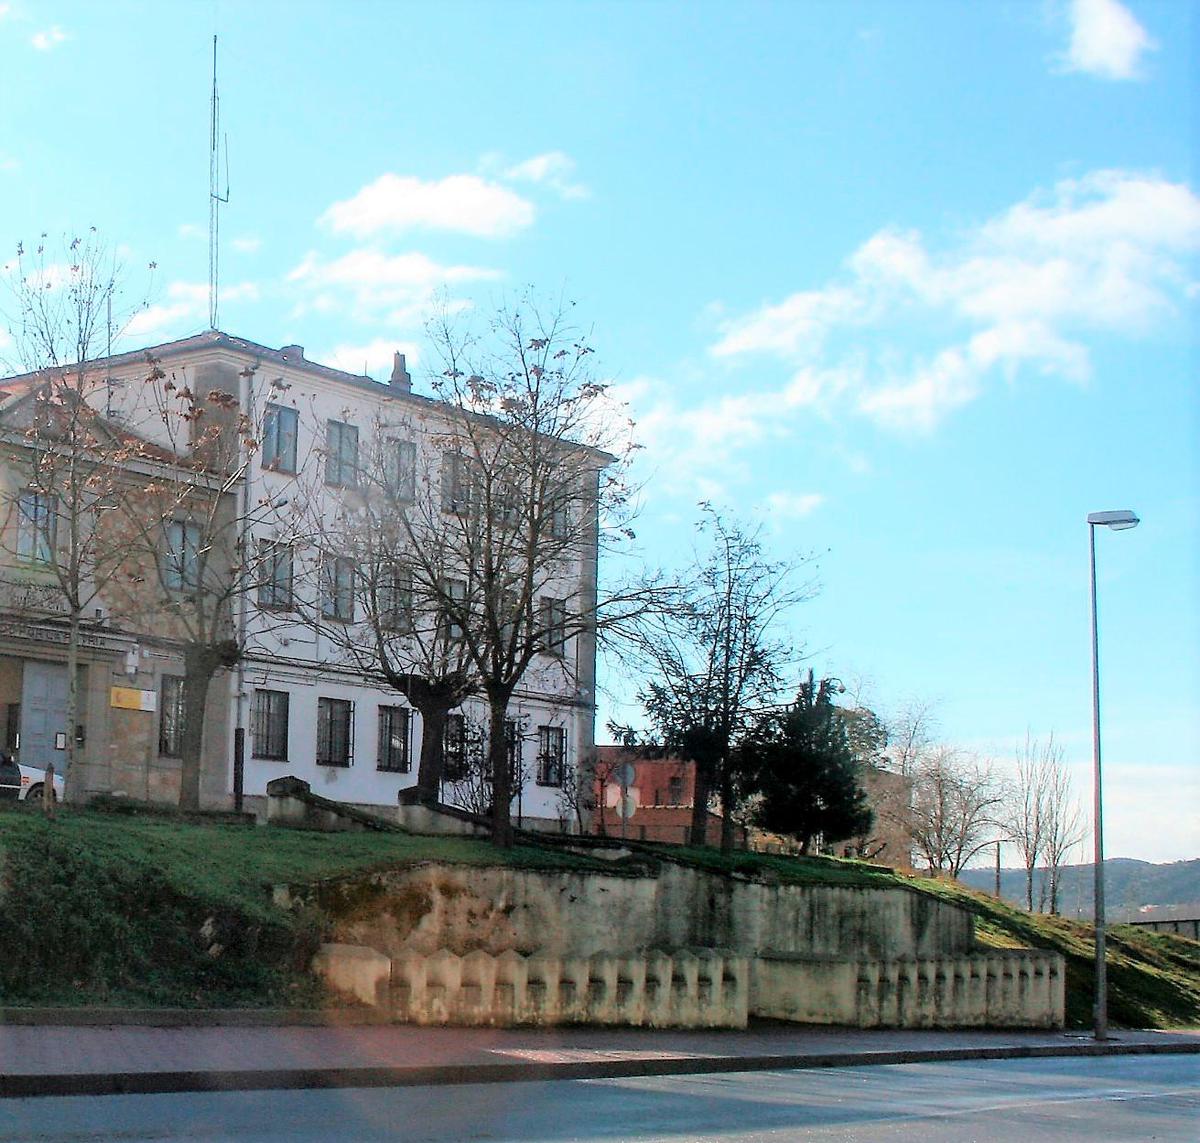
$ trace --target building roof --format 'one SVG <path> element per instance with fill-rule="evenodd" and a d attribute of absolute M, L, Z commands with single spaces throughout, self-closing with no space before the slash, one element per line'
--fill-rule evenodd
<path fill-rule="evenodd" d="M 143 364 L 150 359 L 165 362 L 173 358 L 209 349 L 229 351 L 257 363 L 270 362 L 385 397 L 407 401 L 431 408 L 445 407 L 446 401 L 422 395 L 378 381 L 366 375 L 354 374 L 306 359 L 302 345 L 290 345 L 275 349 L 213 328 L 186 337 L 105 357 L 98 357 L 85 362 L 86 369 L 119 370 L 128 365 Z M 11 389 L 15 393 L 20 386 L 34 387 L 48 377 L 77 370 L 79 366 L 74 364 L 53 367 L 0 379 L 0 393 Z M 617 459 L 607 452 L 590 445 L 566 441 L 574 447 L 602 458 L 605 466 Z"/>

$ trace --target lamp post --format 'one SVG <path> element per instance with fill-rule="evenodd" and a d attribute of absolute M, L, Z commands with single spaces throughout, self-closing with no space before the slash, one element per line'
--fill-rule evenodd
<path fill-rule="evenodd" d="M 1091 513 L 1087 517 L 1090 541 L 1090 565 L 1093 707 L 1094 844 L 1094 908 L 1095 954 L 1094 1036 L 1098 1042 L 1107 1039 L 1106 922 L 1105 916 L 1100 717 L 1095 533 L 1097 526 L 1104 526 L 1116 531 L 1137 527 L 1140 518 L 1129 509 Z"/>

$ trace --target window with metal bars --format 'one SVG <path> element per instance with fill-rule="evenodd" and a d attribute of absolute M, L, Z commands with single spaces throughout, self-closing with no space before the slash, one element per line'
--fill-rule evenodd
<path fill-rule="evenodd" d="M 548 726 L 540 726 L 538 730 L 539 738 L 539 750 L 537 764 L 537 784 L 541 786 L 562 787 L 566 755 L 566 729 L 562 727 Z"/>
<path fill-rule="evenodd" d="M 383 771 L 407 773 L 411 767 L 409 744 L 410 712 L 407 708 L 396 706 L 381 706 L 379 708 L 379 732 L 377 769 Z"/>
<path fill-rule="evenodd" d="M 287 759 L 288 748 L 289 692 L 266 689 L 255 689 L 251 714 L 251 750 L 253 758 L 280 761 Z"/>
<path fill-rule="evenodd" d="M 318 765 L 349 767 L 352 761 L 353 749 L 353 701 L 320 697 L 318 701 L 316 760 Z"/>

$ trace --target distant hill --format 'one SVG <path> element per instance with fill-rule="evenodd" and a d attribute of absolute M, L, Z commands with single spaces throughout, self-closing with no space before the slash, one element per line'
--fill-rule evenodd
<path fill-rule="evenodd" d="M 1105 860 L 1105 883 L 1106 911 L 1134 909 L 1147 905 L 1181 905 L 1200 901 L 1200 859 L 1161 864 L 1155 864 L 1134 859 L 1116 858 Z M 1093 909 L 1093 865 L 1089 863 L 1064 867 L 1061 873 L 1060 911 L 1063 915 L 1091 917 Z M 1021 869 L 1001 869 L 1001 897 L 1023 907 L 1025 898 L 1025 871 Z M 970 887 L 991 893 L 995 884 L 994 869 L 973 868 L 960 873 L 959 880 Z M 1045 874 L 1041 869 L 1035 871 L 1034 904 L 1036 910 Z"/>

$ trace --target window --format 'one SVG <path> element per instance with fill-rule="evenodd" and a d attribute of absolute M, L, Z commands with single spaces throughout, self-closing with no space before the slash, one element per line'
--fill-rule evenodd
<path fill-rule="evenodd" d="M 537 784 L 541 786 L 562 787 L 566 752 L 566 729 L 561 727 L 541 726 L 538 728 L 539 740 L 539 748 L 537 770 Z"/>
<path fill-rule="evenodd" d="M 442 469 L 443 511 L 464 515 L 470 511 L 475 483 L 474 465 L 469 458 L 458 452 L 448 451 L 443 454 Z"/>
<path fill-rule="evenodd" d="M 551 499 L 548 506 L 549 524 L 549 533 L 551 538 L 561 540 L 569 538 L 570 528 L 570 517 L 568 504 L 569 494 L 567 487 L 560 487 L 552 490 L 550 494 Z"/>
<path fill-rule="evenodd" d="M 17 526 L 17 554 L 20 558 L 41 563 L 48 563 L 52 560 L 55 546 L 57 515 L 56 501 L 53 496 L 27 489 L 18 499 Z"/>
<path fill-rule="evenodd" d="M 349 621 L 354 619 L 354 562 L 346 557 L 326 556 L 323 560 L 321 586 L 321 609 L 323 617 Z"/>
<path fill-rule="evenodd" d="M 452 782 L 460 781 L 467 776 L 467 749 L 465 716 L 461 714 L 449 714 L 446 719 L 443 745 L 444 751 L 443 774 L 445 780 Z"/>
<path fill-rule="evenodd" d="M 292 550 L 289 545 L 274 541 L 259 541 L 259 572 L 258 603 L 260 607 L 275 610 L 289 610 L 293 604 L 293 565 Z"/>
<path fill-rule="evenodd" d="M 358 485 L 358 430 L 357 426 L 331 420 L 327 422 L 325 483 L 330 486 L 352 488 Z"/>
<path fill-rule="evenodd" d="M 514 720 L 505 720 L 505 737 L 510 781 L 514 786 L 520 781 L 521 769 L 521 741 L 518 729 L 518 723 Z"/>
<path fill-rule="evenodd" d="M 510 781 L 514 786 L 520 779 L 520 739 L 517 720 L 505 719 L 504 736 Z M 484 754 L 483 763 L 483 777 L 490 781 L 492 774 L 490 752 Z"/>
<path fill-rule="evenodd" d="M 353 703 L 347 699 L 318 698 L 316 761 L 318 765 L 348 767 L 351 763 L 353 747 L 352 737 L 353 727 Z"/>
<path fill-rule="evenodd" d="M 298 413 L 296 409 L 268 403 L 264 417 L 261 466 L 275 471 L 292 474 L 297 471 L 297 445 Z"/>
<path fill-rule="evenodd" d="M 199 588 L 200 570 L 199 550 L 201 538 L 199 525 L 183 520 L 171 520 L 164 525 L 164 548 L 161 574 L 163 583 L 167 590 L 173 592 L 194 592 Z"/>
<path fill-rule="evenodd" d="M 381 581 L 377 588 L 376 599 L 379 626 L 384 629 L 401 632 L 410 632 L 413 627 L 413 591 L 411 574 L 394 566 L 381 572 Z"/>
<path fill-rule="evenodd" d="M 540 601 L 541 621 L 545 652 L 562 658 L 566 650 L 566 604 L 564 600 L 543 596 Z"/>
<path fill-rule="evenodd" d="M 287 760 L 288 746 L 289 694 L 286 692 L 257 688 L 254 692 L 251 720 L 252 758 L 271 760 Z"/>
<path fill-rule="evenodd" d="M 453 640 L 458 640 L 464 638 L 464 629 L 461 622 L 466 606 L 467 585 L 465 581 L 451 579 L 443 581 L 443 590 L 446 597 L 446 603 L 444 619 L 446 638 Z"/>
<path fill-rule="evenodd" d="M 409 739 L 410 711 L 406 708 L 395 706 L 379 706 L 379 733 L 377 770 L 384 771 L 406 773 L 410 770 Z"/>
<path fill-rule="evenodd" d="M 160 680 L 159 708 L 160 706 L 159 754 L 168 757 L 180 757 L 182 753 L 182 739 L 184 720 L 184 680 L 183 676 L 163 675 Z"/>
<path fill-rule="evenodd" d="M 391 439 L 387 443 L 387 452 L 385 458 L 385 478 L 388 489 L 398 501 L 412 502 L 415 498 L 416 453 L 415 444 L 411 441 Z"/>
<path fill-rule="evenodd" d="M 683 778 L 680 776 L 673 776 L 668 778 L 668 804 L 675 805 L 681 805 L 683 802 Z"/>

